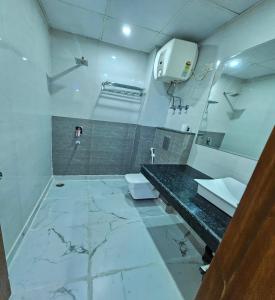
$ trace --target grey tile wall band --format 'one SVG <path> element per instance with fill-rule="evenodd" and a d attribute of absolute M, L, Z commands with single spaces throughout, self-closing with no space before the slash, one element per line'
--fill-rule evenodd
<path fill-rule="evenodd" d="M 185 132 L 183 131 L 178 130 L 174 129 L 167 128 L 163 127 L 157 127 L 157 129 L 164 130 L 168 132 L 173 132 L 182 134 L 191 135 L 195 135 L 195 133 L 186 131 Z"/>
<path fill-rule="evenodd" d="M 182 164 L 187 161 L 191 148 L 194 137 L 194 134 L 163 128 L 158 128 L 133 124 L 93 120 L 53 116 L 52 119 L 52 149 L 53 167 L 54 175 L 120 175 L 139 172 L 141 164 L 147 164 L 151 162 L 150 150 L 151 146 L 156 148 L 156 159 L 158 163 L 173 163 Z M 83 126 L 83 133 L 79 140 L 81 145 L 76 145 L 75 130 L 76 126 Z M 165 154 L 162 150 L 163 138 L 166 134 L 170 138 L 169 148 Z"/>
<path fill-rule="evenodd" d="M 200 130 L 196 138 L 196 144 L 202 145 L 205 146 L 212 148 L 218 149 L 220 148 L 224 138 L 225 134 L 225 132 L 220 132 L 206 131 L 202 131 Z"/>

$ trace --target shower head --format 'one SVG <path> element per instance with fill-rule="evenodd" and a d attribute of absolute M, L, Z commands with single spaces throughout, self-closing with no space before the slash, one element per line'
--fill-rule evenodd
<path fill-rule="evenodd" d="M 88 60 L 86 60 L 83 56 L 80 58 L 76 58 L 75 56 L 75 59 L 76 65 L 81 66 L 88 66 Z"/>
<path fill-rule="evenodd" d="M 239 96 L 239 93 L 237 92 L 224 92 L 224 95 L 227 96 L 235 97 Z"/>
<path fill-rule="evenodd" d="M 208 100 L 207 103 L 205 111 L 206 114 L 208 114 L 209 105 L 212 104 L 218 104 L 219 102 L 212 100 Z"/>
<path fill-rule="evenodd" d="M 232 97 L 236 97 L 240 94 L 236 92 L 224 92 L 223 94 L 229 105 L 232 111 L 227 113 L 230 119 L 239 119 L 242 115 L 244 113 L 245 109 L 236 109 L 232 103 L 228 96 Z"/>

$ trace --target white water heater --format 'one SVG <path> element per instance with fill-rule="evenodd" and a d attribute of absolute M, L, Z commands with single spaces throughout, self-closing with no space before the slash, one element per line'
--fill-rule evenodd
<path fill-rule="evenodd" d="M 185 81 L 189 79 L 193 71 L 197 61 L 198 55 L 198 48 L 197 44 L 192 42 L 176 39 L 172 39 L 160 49 L 157 53 L 154 66 L 154 78 L 165 82 L 178 81 L 178 82 Z"/>

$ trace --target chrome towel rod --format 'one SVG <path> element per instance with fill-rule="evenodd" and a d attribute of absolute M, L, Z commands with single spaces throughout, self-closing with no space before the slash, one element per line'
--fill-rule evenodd
<path fill-rule="evenodd" d="M 117 94 L 125 96 L 142 97 L 144 94 L 144 89 L 139 87 L 129 85 L 118 83 L 108 81 L 104 81 L 106 82 L 103 82 L 101 88 L 101 92 L 104 92 Z"/>

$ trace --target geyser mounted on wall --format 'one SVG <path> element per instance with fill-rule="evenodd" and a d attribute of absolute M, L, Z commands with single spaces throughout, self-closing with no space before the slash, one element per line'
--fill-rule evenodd
<path fill-rule="evenodd" d="M 172 39 L 157 52 L 154 65 L 154 78 L 170 84 L 167 90 L 167 95 L 170 96 L 170 107 L 173 111 L 173 115 L 178 110 L 180 115 L 183 109 L 184 109 L 187 114 L 190 105 L 183 105 L 183 101 L 182 97 L 175 95 L 176 85 L 189 79 L 193 73 L 194 68 L 196 64 L 198 56 L 198 48 L 197 44 L 187 41 L 176 39 Z"/>
<path fill-rule="evenodd" d="M 172 39 L 159 50 L 156 55 L 154 66 L 154 78 L 166 82 L 180 82 L 188 80 L 192 74 L 197 61 L 198 55 L 198 48 L 197 44 L 192 42 L 176 39 Z"/>

